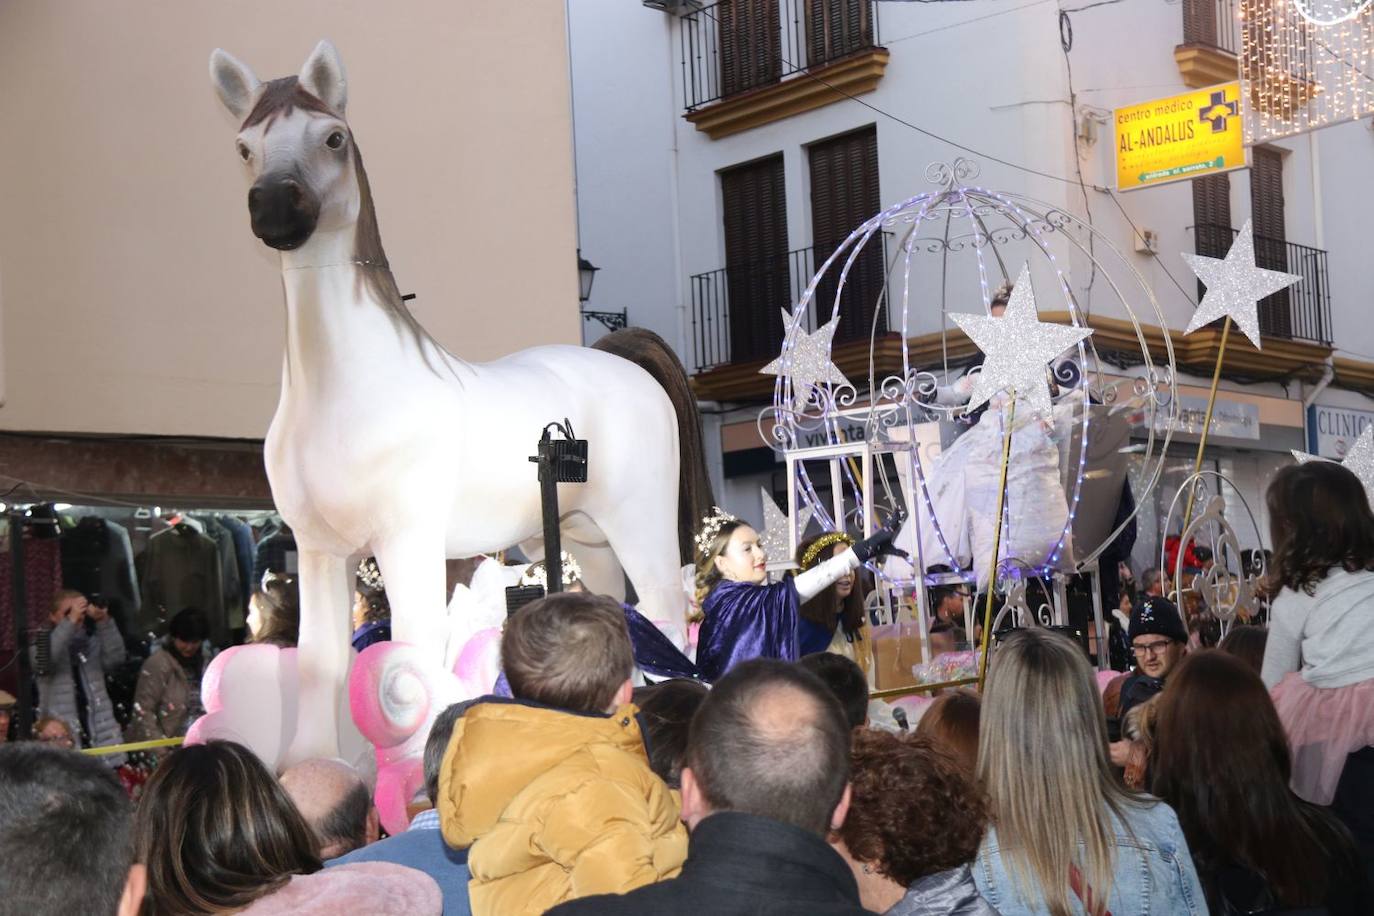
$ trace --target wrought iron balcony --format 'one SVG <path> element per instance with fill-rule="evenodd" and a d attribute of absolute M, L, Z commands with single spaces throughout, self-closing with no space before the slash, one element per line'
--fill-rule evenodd
<path fill-rule="evenodd" d="M 1263 335 L 1282 339 L 1307 341 L 1329 345 L 1332 341 L 1332 323 L 1326 251 L 1277 239 L 1254 235 L 1255 263 L 1260 267 L 1292 273 L 1302 277 L 1301 282 L 1261 300 L 1259 306 L 1260 331 Z M 1196 254 L 1224 258 L 1239 230 L 1227 226 L 1202 224 L 1194 227 Z M 1206 288 L 1198 283 L 1199 302 Z"/>
<path fill-rule="evenodd" d="M 728 364 L 773 359 L 780 350 L 783 339 L 782 312 L 799 301 L 816 268 L 835 249 L 816 246 L 793 250 L 777 257 L 734 265 L 690 277 L 692 308 L 692 356 L 695 373 Z M 841 298 L 840 321 L 834 339 L 836 343 L 869 339 L 876 318 L 877 335 L 887 334 L 887 259 L 888 233 L 883 233 L 880 245 L 876 239 L 868 244 L 850 269 Z M 831 269 L 818 287 L 808 307 L 808 325 L 814 329 L 830 319 L 839 269 Z"/>
<path fill-rule="evenodd" d="M 876 0 L 720 0 L 682 17 L 679 31 L 685 107 L 689 113 L 701 106 L 773 83 L 878 45 L 878 5 Z"/>

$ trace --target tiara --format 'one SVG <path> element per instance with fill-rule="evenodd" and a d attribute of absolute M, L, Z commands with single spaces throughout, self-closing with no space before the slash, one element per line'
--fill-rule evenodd
<path fill-rule="evenodd" d="M 520 579 L 520 587 L 536 585 L 547 591 L 547 567 L 545 561 L 539 561 L 526 568 Z M 572 556 L 565 551 L 560 551 L 562 583 L 564 587 L 569 587 L 581 580 L 582 572 L 580 567 Z"/>
<path fill-rule="evenodd" d="M 288 587 L 295 583 L 295 576 L 287 573 L 269 568 L 264 573 L 261 579 L 260 585 L 260 589 L 265 591 L 269 585 L 277 584 L 281 584 Z"/>
<path fill-rule="evenodd" d="M 713 508 L 711 513 L 702 519 L 699 532 L 694 540 L 698 553 L 704 556 L 709 552 L 713 542 L 719 534 L 722 527 L 727 523 L 738 522 L 738 518 L 726 512 L 718 506 Z"/>
<path fill-rule="evenodd" d="M 802 557 L 800 565 L 802 570 L 810 569 L 814 564 L 821 553 L 828 548 L 838 544 L 852 545 L 854 542 L 852 538 L 843 532 L 830 532 L 819 537 L 809 546 Z"/>
<path fill-rule="evenodd" d="M 361 562 L 357 574 L 358 580 L 369 589 L 376 591 L 384 591 L 385 587 L 380 569 L 375 558 L 368 557 Z"/>

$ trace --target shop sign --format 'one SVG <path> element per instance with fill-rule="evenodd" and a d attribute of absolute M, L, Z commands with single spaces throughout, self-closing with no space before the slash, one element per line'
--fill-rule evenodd
<path fill-rule="evenodd" d="M 1247 150 L 1243 142 L 1239 82 L 1223 84 L 1114 110 L 1114 130 L 1117 188 L 1123 192 L 1248 167 Z"/>
<path fill-rule="evenodd" d="M 1257 404 L 1218 397 L 1213 410 L 1209 435 L 1238 439 L 1259 440 L 1261 436 L 1259 409 Z M 1200 436 L 1206 416 L 1207 398 L 1203 396 L 1178 395 L 1178 420 L 1174 428 L 1175 433 Z M 1163 432 L 1168 424 L 1167 411 L 1161 410 L 1156 413 L 1155 424 L 1157 432 Z"/>
<path fill-rule="evenodd" d="M 1344 459 L 1348 448 L 1374 420 L 1374 411 L 1340 407 L 1314 405 L 1308 408 L 1308 451 L 1321 457 L 1338 460 Z"/>
<path fill-rule="evenodd" d="M 867 427 L 864 419 L 841 417 L 836 420 L 833 428 L 837 434 L 839 443 L 863 442 L 867 436 Z M 828 423 L 823 423 L 810 430 L 797 430 L 797 447 L 803 449 L 827 446 L 832 444 L 831 433 L 832 426 Z M 776 461 L 780 463 L 784 460 L 783 452 L 777 452 Z"/>

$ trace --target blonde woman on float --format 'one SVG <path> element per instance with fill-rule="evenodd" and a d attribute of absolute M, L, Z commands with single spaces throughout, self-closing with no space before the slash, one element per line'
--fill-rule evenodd
<path fill-rule="evenodd" d="M 736 664 L 752 658 L 764 657 L 795 661 L 798 657 L 800 606 L 872 558 L 890 555 L 906 556 L 892 544 L 903 517 L 895 516 L 871 537 L 858 542 L 796 576 L 768 585 L 767 556 L 753 527 L 718 508 L 704 520 L 696 540 L 696 584 L 702 619 L 697 644 L 696 665 L 705 681 L 714 682 Z"/>
<path fill-rule="evenodd" d="M 991 661 L 981 709 L 977 776 L 987 794 L 992 823 L 972 867 L 981 894 L 1004 916 L 1071 916 L 1106 913 L 1145 916 L 1206 914 L 1208 910 L 1189 849 L 1174 811 L 1158 799 L 1129 791 L 1116 780 L 1110 768 L 1103 708 L 1092 670 L 1083 651 L 1064 636 L 1035 627 L 1004 637 Z"/>

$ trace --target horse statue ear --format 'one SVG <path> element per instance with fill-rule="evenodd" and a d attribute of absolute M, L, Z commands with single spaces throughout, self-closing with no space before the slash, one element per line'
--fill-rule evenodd
<path fill-rule="evenodd" d="M 299 73 L 298 78 L 301 87 L 324 102 L 331 110 L 340 115 L 344 115 L 347 98 L 347 88 L 344 70 L 336 48 L 327 38 L 319 42 Z"/>
<path fill-rule="evenodd" d="M 237 118 L 241 120 L 246 117 L 251 109 L 253 99 L 260 82 L 249 67 L 221 49 L 215 49 L 210 58 L 210 75 L 218 96 L 227 109 Z"/>

